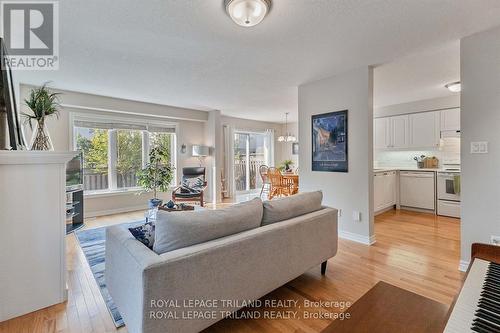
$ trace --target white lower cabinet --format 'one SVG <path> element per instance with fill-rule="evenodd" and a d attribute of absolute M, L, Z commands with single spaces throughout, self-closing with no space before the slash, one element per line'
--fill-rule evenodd
<path fill-rule="evenodd" d="M 379 172 L 374 174 L 374 211 L 379 212 L 392 206 L 396 205 L 397 201 L 397 171 L 387 171 L 385 172 Z"/>

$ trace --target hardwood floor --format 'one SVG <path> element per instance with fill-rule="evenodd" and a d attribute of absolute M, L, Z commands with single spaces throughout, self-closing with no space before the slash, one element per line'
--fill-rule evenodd
<path fill-rule="evenodd" d="M 340 306 L 330 307 L 320 304 L 316 307 L 307 307 L 304 301 L 335 301 L 354 302 L 379 281 L 382 280 L 446 304 L 450 304 L 461 284 L 463 273 L 458 271 L 460 245 L 459 240 L 460 233 L 459 220 L 420 213 L 403 211 L 398 212 L 390 211 L 376 217 L 375 227 L 377 242 L 374 246 L 366 246 L 340 238 L 337 256 L 329 260 L 326 276 L 321 276 L 319 266 L 267 295 L 262 299 L 291 300 L 298 301 L 298 307 L 273 309 L 284 315 L 287 310 L 298 313 L 290 313 L 291 319 L 226 319 L 210 327 L 206 332 L 277 332 L 319 332 L 331 322 L 333 316 L 343 311 Z M 84 256 L 74 236 L 67 236 L 68 281 L 69 295 L 67 302 L 37 311 L 11 320 L 0 323 L 0 332 L 83 332 L 127 332 L 126 327 L 116 330 Z M 88 219 L 86 229 L 125 222 L 142 218 L 143 212 L 131 213 Z M 252 310 L 263 316 L 265 309 L 247 309 Z M 316 317 L 309 319 L 303 319 L 307 315 Z"/>

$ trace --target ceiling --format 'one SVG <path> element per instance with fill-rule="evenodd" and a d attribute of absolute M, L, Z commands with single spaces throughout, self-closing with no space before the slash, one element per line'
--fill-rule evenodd
<path fill-rule="evenodd" d="M 397 59 L 393 62 L 374 68 L 374 106 L 378 107 L 397 104 L 425 99 L 448 96 L 456 94 L 451 92 L 443 86 L 452 82 L 460 81 L 460 43 L 458 40 L 453 42 L 421 52 Z"/>
<path fill-rule="evenodd" d="M 283 122 L 285 112 L 291 112 L 292 120 L 297 115 L 297 86 L 303 83 L 336 74 L 356 67 L 388 63 L 405 56 L 446 45 L 462 37 L 500 24 L 500 0 L 274 0 L 270 15 L 260 24 L 252 28 L 240 28 L 228 18 L 223 9 L 223 0 L 150 0 L 146 1 L 126 0 L 60 0 L 60 71 L 20 71 L 15 74 L 18 80 L 25 83 L 38 84 L 51 80 L 53 87 L 129 99 L 205 110 L 218 109 L 224 114 L 251 119 Z M 422 96 L 424 92 L 414 92 L 405 97 L 391 97 L 392 85 L 388 83 L 377 89 L 376 104 Z M 381 72 L 392 78 L 405 77 L 404 68 L 399 70 L 397 64 Z M 412 89 L 416 86 L 405 84 Z"/>

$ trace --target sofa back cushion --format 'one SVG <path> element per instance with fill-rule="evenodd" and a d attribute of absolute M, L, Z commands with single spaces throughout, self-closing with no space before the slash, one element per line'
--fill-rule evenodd
<path fill-rule="evenodd" d="M 263 205 L 264 209 L 263 214 L 262 225 L 266 225 L 281 221 L 287 220 L 295 217 L 316 211 L 322 209 L 322 200 L 323 196 L 321 191 L 317 191 L 315 192 L 306 192 L 287 197 L 264 202 Z"/>
<path fill-rule="evenodd" d="M 188 211 L 180 212 L 159 212 L 158 215 L 155 228 L 155 240 L 153 249 L 158 255 L 166 252 L 230 235 L 238 233 L 247 230 L 259 227 L 261 223 L 263 211 L 262 201 L 258 198 L 255 199 L 228 207 L 223 209 L 213 210 Z"/>

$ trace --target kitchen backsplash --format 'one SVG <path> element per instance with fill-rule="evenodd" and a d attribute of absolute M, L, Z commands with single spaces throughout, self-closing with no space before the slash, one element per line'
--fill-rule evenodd
<path fill-rule="evenodd" d="M 441 140 L 441 145 L 439 150 L 425 151 L 412 151 L 408 150 L 400 151 L 374 151 L 374 167 L 416 167 L 416 162 L 413 158 L 416 156 L 424 155 L 429 157 L 434 156 L 439 159 L 439 166 L 441 167 L 445 164 L 460 164 L 460 138 L 445 138 Z"/>

